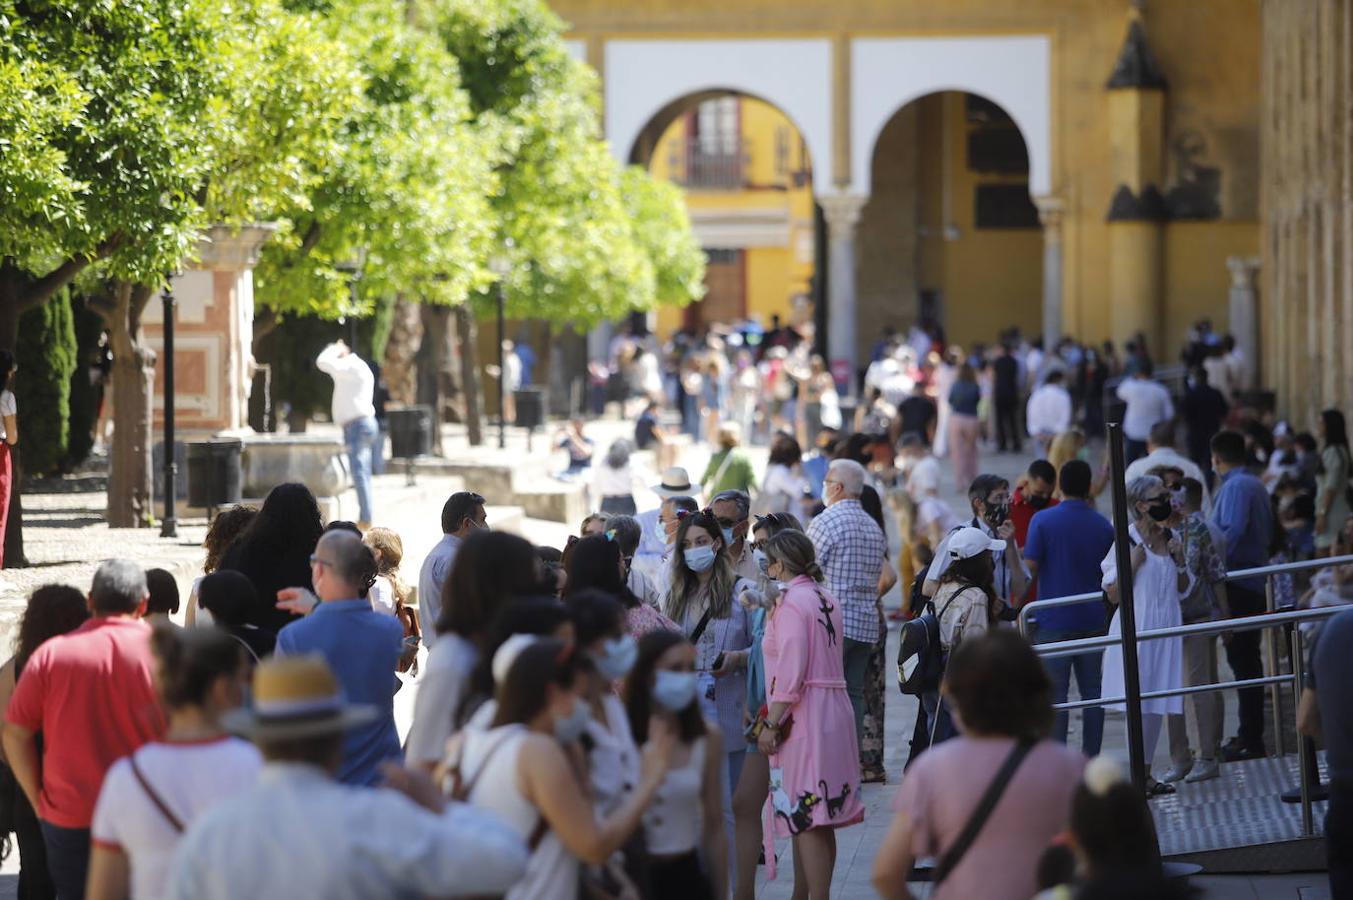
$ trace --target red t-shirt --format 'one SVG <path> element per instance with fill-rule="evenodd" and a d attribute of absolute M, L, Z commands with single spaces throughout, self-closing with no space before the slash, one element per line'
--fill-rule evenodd
<path fill-rule="evenodd" d="M 89 827 L 105 773 L 113 762 L 162 735 L 166 724 L 152 681 L 153 660 L 149 642 L 151 627 L 139 620 L 122 617 L 97 617 L 70 633 L 47 640 L 29 659 L 20 676 L 5 715 L 6 721 L 43 734 L 42 778 L 38 817 L 57 826 L 76 829 Z"/>
<path fill-rule="evenodd" d="M 1026 546 L 1031 521 L 1034 515 L 1041 510 L 1030 505 L 1024 497 L 1021 490 L 1017 489 L 1012 499 L 1010 510 L 1010 518 L 1015 527 L 1015 541 L 1022 550 Z M 1018 602 L 1012 602 L 1012 606 L 1017 607 L 1036 598 L 1037 594 L 1037 578 L 1030 580 L 1028 591 L 1023 598 L 1018 598 Z M 1051 508 L 1060 502 L 1054 496 L 1043 509 Z"/>

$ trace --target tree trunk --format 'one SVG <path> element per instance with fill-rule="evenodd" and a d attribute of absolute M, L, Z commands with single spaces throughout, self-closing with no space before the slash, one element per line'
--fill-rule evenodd
<path fill-rule="evenodd" d="M 407 406 L 415 403 L 417 394 L 416 371 L 416 356 L 423 337 L 423 327 L 419 304 L 401 292 L 396 298 L 393 310 L 393 319 L 383 362 L 383 371 L 390 403 Z"/>
<path fill-rule="evenodd" d="M 432 453 L 442 456 L 443 448 L 441 425 L 446 422 L 460 422 L 458 411 L 454 406 L 455 382 L 447 376 L 450 359 L 447 354 L 449 308 L 429 305 L 419 305 L 421 338 L 415 358 L 415 394 L 417 402 L 430 408 L 433 416 Z"/>
<path fill-rule="evenodd" d="M 482 394 L 479 383 L 476 348 L 477 339 L 475 318 L 467 303 L 461 303 L 456 309 L 457 334 L 459 339 L 461 380 L 465 404 L 468 439 L 471 446 L 480 446 L 483 442 L 482 415 Z"/>
<path fill-rule="evenodd" d="M 118 281 L 112 285 L 111 310 L 107 313 L 112 354 L 112 387 L 116 417 L 110 454 L 107 511 L 109 527 L 148 527 L 153 520 L 152 465 L 151 451 L 153 382 L 155 353 L 143 344 L 141 316 L 153 290 L 149 287 Z"/>

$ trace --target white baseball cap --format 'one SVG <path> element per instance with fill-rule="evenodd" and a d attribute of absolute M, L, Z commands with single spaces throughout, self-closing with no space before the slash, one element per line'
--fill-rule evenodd
<path fill-rule="evenodd" d="M 1006 548 L 1006 541 L 992 538 L 979 528 L 968 526 L 954 531 L 948 538 L 947 550 L 950 560 L 955 561 L 971 558 L 985 551 L 1000 552 Z"/>

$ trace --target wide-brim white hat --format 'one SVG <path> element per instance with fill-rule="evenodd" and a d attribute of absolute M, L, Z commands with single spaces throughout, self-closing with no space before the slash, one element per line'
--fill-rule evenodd
<path fill-rule="evenodd" d="M 652 487 L 653 492 L 663 498 L 693 495 L 699 491 L 698 486 L 692 484 L 687 470 L 682 467 L 669 467 L 663 471 L 660 483 Z"/>

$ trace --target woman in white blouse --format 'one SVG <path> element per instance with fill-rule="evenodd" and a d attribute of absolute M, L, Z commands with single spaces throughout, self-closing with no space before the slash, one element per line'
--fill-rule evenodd
<path fill-rule="evenodd" d="M 637 480 L 630 463 L 632 447 L 629 441 L 622 438 L 613 442 L 601 464 L 594 466 L 593 483 L 593 496 L 602 512 L 612 515 L 635 515 L 637 510 L 633 494 Z"/>
<path fill-rule="evenodd" d="M 1182 621 L 1180 598 L 1189 594 L 1192 585 L 1180 540 L 1164 524 L 1172 514 L 1170 493 L 1160 478 L 1148 475 L 1134 479 L 1127 484 L 1128 508 L 1134 519 L 1129 528 L 1133 582 L 1134 618 L 1137 632 L 1179 626 Z M 1140 691 L 1144 693 L 1180 688 L 1182 681 L 1182 637 L 1138 641 L 1137 650 Z M 1182 696 L 1142 700 L 1142 724 L 1145 758 L 1149 767 L 1165 716 L 1183 714 Z M 1121 644 L 1114 644 L 1105 649 L 1101 697 L 1124 695 L 1124 672 Z M 1117 558 L 1114 546 L 1102 562 L 1103 584 L 1110 602 L 1119 603 Z M 1148 796 L 1175 793 L 1174 786 L 1148 777 Z M 1121 607 L 1114 612 L 1108 634 L 1113 638 L 1121 634 Z M 1121 703 L 1106 708 L 1124 710 Z"/>
<path fill-rule="evenodd" d="M 756 513 L 763 516 L 775 513 L 785 513 L 797 510 L 799 501 L 809 485 L 802 471 L 802 453 L 799 443 L 791 436 L 785 433 L 775 435 L 770 448 L 768 465 L 756 503 Z"/>

